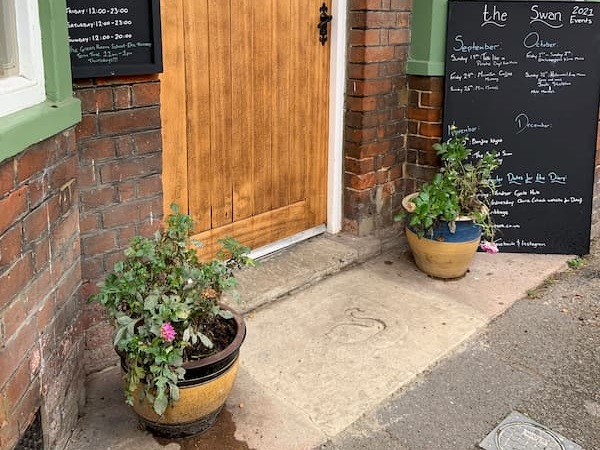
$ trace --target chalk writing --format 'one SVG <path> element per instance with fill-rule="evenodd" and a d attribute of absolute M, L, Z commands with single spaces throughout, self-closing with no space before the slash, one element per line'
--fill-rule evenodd
<path fill-rule="evenodd" d="M 564 24 L 562 23 L 563 17 L 561 11 L 549 11 L 539 10 L 540 5 L 531 5 L 530 25 L 537 22 L 555 29 L 562 28 Z"/>
<path fill-rule="evenodd" d="M 591 25 L 595 22 L 593 22 L 594 13 L 594 9 L 590 7 L 586 7 L 574 6 L 571 14 L 569 20 L 569 24 L 587 25 Z"/>
<path fill-rule="evenodd" d="M 541 121 L 532 121 L 526 113 L 519 113 L 514 120 L 516 127 L 516 134 L 519 134 L 529 129 L 547 129 L 552 128 L 552 124 Z"/>
<path fill-rule="evenodd" d="M 493 5 L 491 11 L 486 3 L 483 10 L 483 21 L 481 27 L 488 25 L 493 25 L 499 27 L 505 27 L 508 19 L 508 13 L 504 11 L 500 11 L 496 5 Z"/>
<path fill-rule="evenodd" d="M 503 165 L 492 175 L 497 191 L 490 205 L 490 212 L 496 224 L 498 243 L 505 251 L 584 253 L 588 250 L 598 105 L 600 94 L 600 55 L 592 44 L 600 33 L 600 4 L 590 3 L 583 4 L 514 2 L 479 2 L 457 0 L 449 3 L 450 10 L 448 26 L 444 120 L 445 138 L 449 133 L 449 124 L 456 123 L 469 138 L 472 160 L 474 164 L 489 151 L 496 151 Z"/>
<path fill-rule="evenodd" d="M 96 0 L 93 7 L 88 0 L 67 0 L 67 12 L 70 50 L 73 73 L 75 77 L 102 75 L 150 73 L 161 71 L 162 67 L 160 52 L 160 22 L 158 0 L 132 0 L 125 2 L 114 0 Z"/>
<path fill-rule="evenodd" d="M 552 42 L 543 40 L 540 36 L 538 32 L 529 32 L 525 37 L 523 41 L 524 48 L 554 48 L 559 44 L 556 42 Z"/>

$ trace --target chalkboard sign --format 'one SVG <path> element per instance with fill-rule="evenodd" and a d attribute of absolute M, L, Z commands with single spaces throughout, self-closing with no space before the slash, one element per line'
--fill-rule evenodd
<path fill-rule="evenodd" d="M 160 0 L 67 0 L 67 8 L 69 39 L 73 77 L 78 78 L 157 73 L 162 71 L 161 35 L 160 28 Z"/>
<path fill-rule="evenodd" d="M 470 137 L 470 146 L 476 159 L 486 151 L 496 150 L 504 161 L 497 174 L 498 193 L 492 201 L 491 213 L 496 224 L 498 247 L 505 252 L 582 254 L 589 253 L 595 154 L 600 92 L 600 3 L 502 1 L 498 2 L 451 1 L 449 7 L 445 91 L 444 127 L 447 140 L 450 125 L 454 124 Z"/>

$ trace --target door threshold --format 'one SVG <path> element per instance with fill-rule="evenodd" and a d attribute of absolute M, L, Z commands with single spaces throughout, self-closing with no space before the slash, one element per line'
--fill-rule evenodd
<path fill-rule="evenodd" d="M 263 259 L 275 253 L 285 249 L 291 246 L 326 232 L 326 225 L 319 225 L 319 226 L 306 230 L 289 237 L 255 249 L 250 252 L 249 256 L 254 259 Z"/>

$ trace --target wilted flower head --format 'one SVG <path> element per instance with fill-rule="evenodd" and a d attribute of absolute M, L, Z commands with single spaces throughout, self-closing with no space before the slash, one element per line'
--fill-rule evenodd
<path fill-rule="evenodd" d="M 162 324 L 160 328 L 161 336 L 164 340 L 168 342 L 172 342 L 175 339 L 176 333 L 173 327 L 170 322 L 166 322 Z"/>
<path fill-rule="evenodd" d="M 487 253 L 494 254 L 498 253 L 500 251 L 499 250 L 497 246 L 494 242 L 490 242 L 490 241 L 485 240 L 481 242 L 480 247 L 483 250 Z"/>
<path fill-rule="evenodd" d="M 217 299 L 219 295 L 217 291 L 215 289 L 211 288 L 207 288 L 203 290 L 201 294 L 202 296 L 208 299 Z"/>

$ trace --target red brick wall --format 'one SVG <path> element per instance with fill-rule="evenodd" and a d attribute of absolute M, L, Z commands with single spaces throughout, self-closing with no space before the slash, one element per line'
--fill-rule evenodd
<path fill-rule="evenodd" d="M 12 448 L 33 419 L 37 409 L 41 408 L 46 448 L 61 448 L 77 420 L 80 403 L 84 396 L 83 349 L 83 332 L 80 326 L 80 299 L 81 275 L 77 186 L 77 153 L 74 131 L 67 131 L 32 147 L 17 156 L 0 163 L 0 345 L 0 449 Z"/>
<path fill-rule="evenodd" d="M 405 71 L 410 37 L 411 0 L 350 0 L 349 12 L 348 74 L 345 121 L 344 229 L 356 234 L 365 235 L 390 226 L 393 222 L 393 208 L 403 190 L 402 175 L 402 163 L 405 159 L 406 108 L 407 100 L 406 77 Z"/>
<path fill-rule="evenodd" d="M 440 141 L 442 134 L 443 88 L 443 77 L 434 77 L 409 75 L 408 80 L 409 93 L 407 145 L 404 175 L 406 182 L 407 193 L 415 192 L 422 183 L 429 181 L 437 171 L 439 164 L 438 157 L 432 147 L 436 143 Z"/>
<path fill-rule="evenodd" d="M 80 80 L 75 83 L 75 94 L 82 102 L 83 119 L 76 129 L 80 158 L 79 172 L 80 176 L 79 191 L 82 258 L 82 273 L 86 297 L 96 289 L 96 284 L 111 269 L 135 234 L 150 235 L 159 227 L 162 214 L 162 151 L 160 124 L 160 85 L 156 75 L 150 76 Z M 85 312 L 86 340 L 86 370 L 90 372 L 102 369 L 116 360 L 112 345 L 112 329 L 105 320 L 103 310 L 95 305 L 88 305 Z"/>

